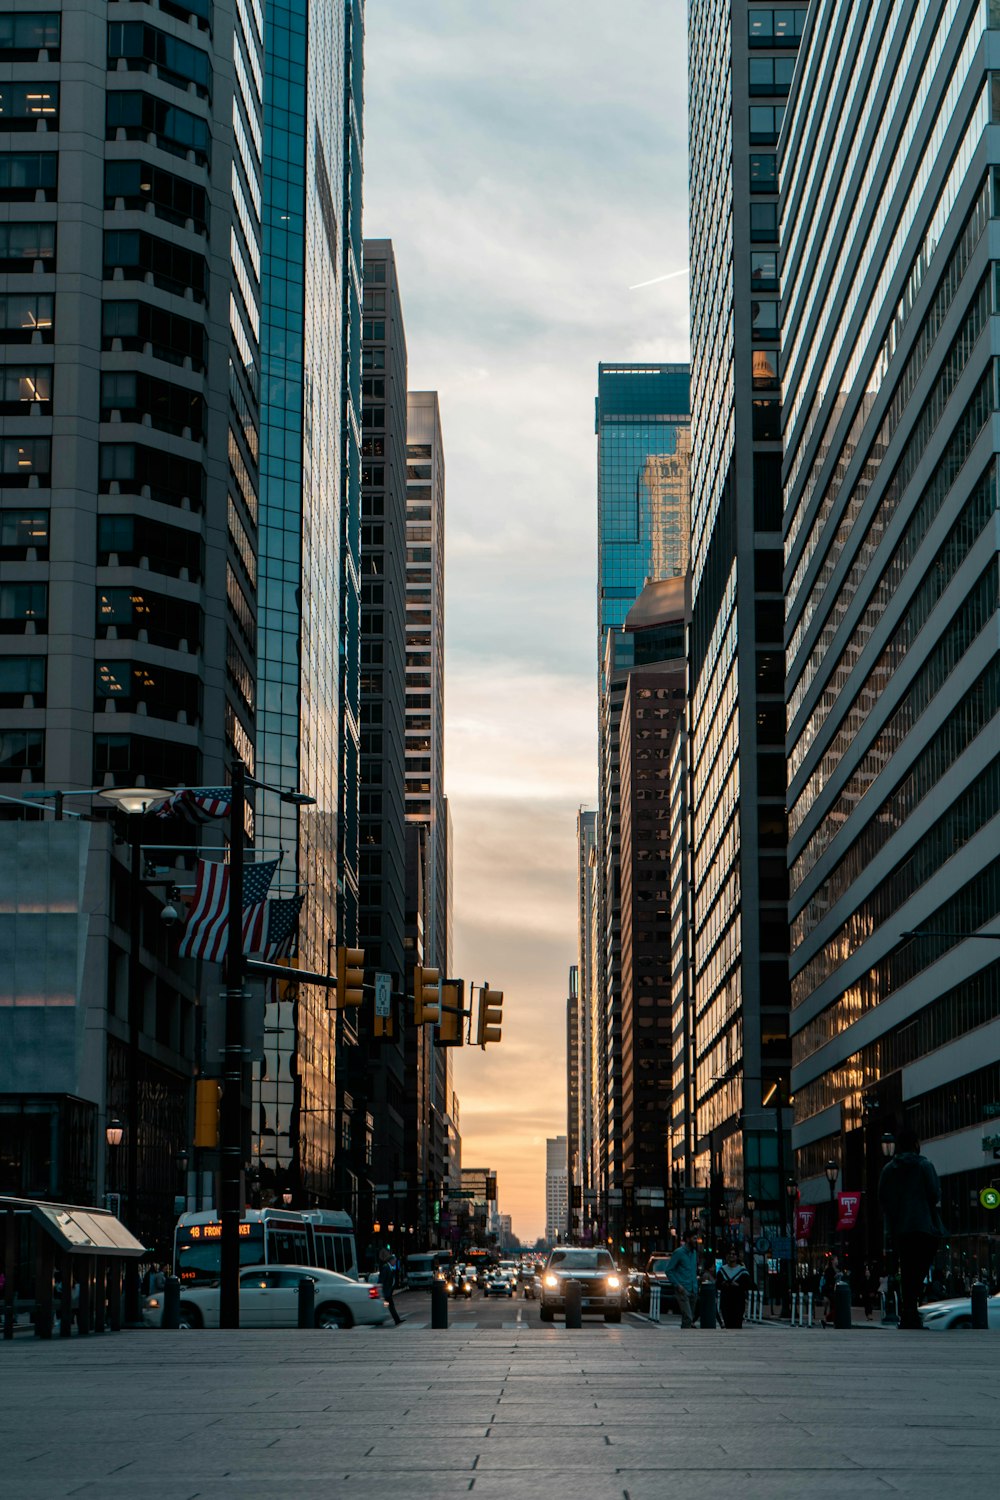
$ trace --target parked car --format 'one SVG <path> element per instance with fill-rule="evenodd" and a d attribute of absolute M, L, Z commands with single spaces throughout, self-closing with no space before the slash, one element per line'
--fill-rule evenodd
<path fill-rule="evenodd" d="M 264 1265 L 241 1270 L 239 1298 L 240 1324 L 242 1328 L 293 1328 L 298 1326 L 298 1287 L 304 1277 L 315 1281 L 315 1325 L 320 1328 L 350 1328 L 356 1325 L 380 1325 L 390 1316 L 378 1285 L 370 1285 L 326 1269 L 293 1265 Z M 216 1283 L 182 1287 L 180 1306 L 180 1327 L 186 1329 L 220 1327 L 220 1285 Z M 157 1292 L 146 1298 L 143 1305 L 143 1321 L 148 1326 L 162 1326 L 164 1293 Z"/>
<path fill-rule="evenodd" d="M 943 1329 L 968 1329 L 972 1327 L 972 1311 L 971 1298 L 955 1298 L 924 1304 L 920 1307 L 919 1311 L 924 1328 L 936 1330 Z M 988 1318 L 989 1329 L 1000 1329 L 1000 1294 L 995 1294 L 987 1300 Z"/>
<path fill-rule="evenodd" d="M 556 1312 L 565 1312 L 565 1283 L 569 1280 L 579 1281 L 582 1289 L 581 1312 L 603 1315 L 606 1322 L 620 1323 L 623 1303 L 623 1280 L 610 1253 L 602 1248 L 564 1246 L 551 1250 L 542 1278 L 540 1317 L 543 1322 L 552 1322 Z"/>

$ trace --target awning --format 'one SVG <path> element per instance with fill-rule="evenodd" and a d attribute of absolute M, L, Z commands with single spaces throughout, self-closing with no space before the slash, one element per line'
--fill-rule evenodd
<path fill-rule="evenodd" d="M 0 1197 L 0 1211 L 30 1212 L 33 1219 L 50 1237 L 62 1253 L 139 1259 L 147 1254 L 146 1249 L 111 1211 L 95 1207 L 55 1204 L 25 1199 Z"/>

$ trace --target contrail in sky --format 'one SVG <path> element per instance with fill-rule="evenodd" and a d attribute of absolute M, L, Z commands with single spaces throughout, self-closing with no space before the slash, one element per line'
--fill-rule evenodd
<path fill-rule="evenodd" d="M 682 269 L 630 286 L 628 290 L 634 290 L 641 289 L 656 284 L 687 275 L 689 272 L 689 268 L 682 268 Z"/>

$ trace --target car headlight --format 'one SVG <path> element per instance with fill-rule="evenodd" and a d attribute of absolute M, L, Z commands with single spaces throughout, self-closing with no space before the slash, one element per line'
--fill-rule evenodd
<path fill-rule="evenodd" d="M 613 1290 L 620 1289 L 621 1283 L 620 1278 L 614 1274 L 607 1277 L 606 1283 L 607 1288 Z"/>
<path fill-rule="evenodd" d="M 450 1292 L 454 1290 L 453 1284 L 449 1282 L 446 1285 L 446 1289 Z"/>
<path fill-rule="evenodd" d="M 558 1286 L 558 1279 L 555 1275 L 550 1273 L 545 1276 L 544 1283 L 548 1288 L 554 1288 Z"/>

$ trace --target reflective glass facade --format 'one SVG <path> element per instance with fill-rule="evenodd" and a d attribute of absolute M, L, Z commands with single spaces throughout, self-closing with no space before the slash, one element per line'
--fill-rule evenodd
<path fill-rule="evenodd" d="M 355 939 L 357 875 L 360 507 L 360 155 L 363 7 L 354 0 L 323 7 L 279 2 L 267 10 L 263 285 L 266 289 L 262 339 L 266 403 L 261 445 L 260 779 L 301 789 L 317 801 L 299 814 L 264 794 L 258 808 L 258 833 L 265 843 L 287 849 L 281 884 L 308 891 L 298 933 L 301 966 L 327 972 L 332 944 Z M 338 1137 L 334 1023 L 326 992 L 309 986 L 269 1006 L 265 1060 L 255 1087 L 254 1147 L 265 1186 L 287 1180 L 325 1203 L 333 1201 Z"/>
<path fill-rule="evenodd" d="M 996 151 L 991 63 L 999 41 L 1000 7 L 977 0 L 899 7 L 884 0 L 861 14 L 848 4 L 822 3 L 802 61 L 801 85 L 783 144 L 784 326 L 787 341 L 785 494 L 793 1072 L 797 1160 L 807 1191 L 822 1201 L 824 1160 L 841 1160 L 846 1186 L 870 1187 L 881 1131 L 913 1122 L 942 1175 L 953 1251 L 979 1257 L 967 1193 L 990 1180 L 982 1149 L 981 1105 L 996 1082 L 980 1066 L 998 1046 L 994 943 L 957 936 L 995 925 L 1000 906 L 995 840 L 1000 829 L 1000 778 L 996 756 L 1000 678 L 997 435 Z M 870 1217 L 860 1231 L 870 1251 L 879 1228 Z"/>
<path fill-rule="evenodd" d="M 647 579 L 683 576 L 687 568 L 690 528 L 690 398 L 688 366 L 676 365 L 637 366 L 599 365 L 596 419 L 598 442 L 598 617 L 599 651 L 608 629 L 619 629 Z"/>
<path fill-rule="evenodd" d="M 598 1032 L 594 1039 L 601 1056 L 596 1129 L 598 1181 L 592 1190 L 601 1192 L 604 1215 L 608 1212 L 607 1190 L 623 1188 L 623 1116 L 619 727 L 628 672 L 635 663 L 633 635 L 624 631 L 625 620 L 648 579 L 682 578 L 688 567 L 690 538 L 690 379 L 687 365 L 600 365 L 596 412 L 598 490 L 598 662 L 600 685 L 599 950 L 596 956 L 599 1000 Z"/>
<path fill-rule="evenodd" d="M 692 624 L 690 640 L 690 692 L 692 985 L 687 1078 L 693 1093 L 692 1135 L 683 1170 L 713 1189 L 713 1214 L 725 1207 L 729 1219 L 741 1211 L 743 1191 L 753 1190 L 765 1222 L 782 1224 L 785 1207 L 778 1169 L 779 1137 L 764 1100 L 787 1088 L 789 1066 L 783 720 L 780 392 L 779 372 L 777 147 L 806 16 L 806 6 L 773 7 L 694 0 L 689 11 L 689 120 L 691 199 L 692 440 Z"/>

